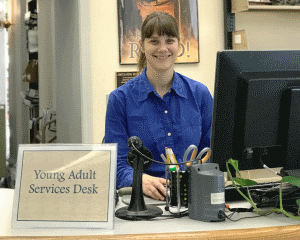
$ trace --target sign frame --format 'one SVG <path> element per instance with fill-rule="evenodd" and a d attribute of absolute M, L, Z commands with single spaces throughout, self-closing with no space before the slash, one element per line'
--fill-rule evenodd
<path fill-rule="evenodd" d="M 13 205 L 12 220 L 12 228 L 99 228 L 114 229 L 116 182 L 117 150 L 117 143 L 111 144 L 23 144 L 19 145 L 17 164 L 16 184 L 15 188 Z M 27 187 L 22 192 L 22 187 L 28 186 L 28 172 L 36 165 L 43 164 L 44 158 L 36 158 L 42 154 L 46 154 L 51 157 L 51 154 L 57 154 L 54 156 L 64 156 L 65 161 L 69 162 L 68 155 L 71 161 L 58 169 L 67 169 L 68 173 L 73 169 L 79 170 L 81 166 L 85 166 L 90 164 L 91 155 L 94 165 L 90 165 L 91 171 L 95 172 L 93 177 L 90 173 L 90 178 L 86 178 L 89 182 L 94 181 L 97 183 L 97 191 L 105 192 L 104 196 L 96 194 L 92 195 L 84 194 L 83 189 L 80 197 L 72 192 L 74 186 L 79 184 L 72 185 L 73 181 L 85 181 L 80 178 L 75 180 L 71 180 L 67 183 L 71 184 L 71 191 L 63 193 L 72 193 L 68 195 L 64 194 L 63 199 L 68 201 L 57 200 L 57 204 L 71 205 L 71 207 L 79 209 L 76 201 L 80 201 L 81 206 L 86 205 L 86 208 L 95 210 L 100 208 L 103 204 L 98 206 L 97 201 L 99 197 L 99 202 L 104 203 L 104 211 L 99 212 L 104 215 L 98 217 L 96 213 L 92 221 L 89 215 L 84 212 L 79 214 L 72 212 L 66 212 L 69 214 L 59 214 L 58 218 L 54 219 L 51 212 L 40 217 L 36 217 L 28 210 L 29 216 L 27 220 L 24 213 L 27 209 L 23 206 L 31 204 L 38 207 L 46 209 L 54 202 L 47 201 L 51 194 L 46 195 L 42 192 L 34 193 L 35 198 L 46 199 L 46 201 L 29 202 L 29 199 L 33 199 L 32 195 L 28 194 Z M 93 198 L 94 206 L 91 206 L 91 202 L 82 202 L 82 195 L 89 199 Z M 48 185 L 53 194 L 54 179 L 51 178 Z M 98 179 L 94 176 L 105 176 L 106 181 L 94 180 L 91 179 Z M 66 185 L 68 179 L 64 176 L 63 180 Z M 62 192 L 56 192 L 52 195 L 55 199 L 57 194 Z M 32 179 L 39 179 L 36 171 L 36 178 Z M 62 184 L 58 180 L 56 185 Z M 45 166 L 50 166 L 48 161 Z M 75 158 L 78 156 L 83 156 L 78 159 Z M 31 180 L 35 183 L 39 180 Z M 56 189 L 63 189 L 63 186 Z M 100 175 L 96 171 L 100 170 Z M 32 159 L 38 160 L 33 162 Z M 45 176 L 43 180 L 45 184 Z M 78 169 L 78 164 L 81 164 Z M 45 208 L 44 204 L 47 204 Z"/>
<path fill-rule="evenodd" d="M 133 71 L 129 72 L 116 72 L 116 88 L 117 88 L 123 85 L 130 80 L 135 77 L 139 75 L 139 72 L 137 71 Z"/>

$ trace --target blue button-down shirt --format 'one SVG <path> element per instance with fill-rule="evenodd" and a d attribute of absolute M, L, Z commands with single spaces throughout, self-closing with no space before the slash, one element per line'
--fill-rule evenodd
<path fill-rule="evenodd" d="M 200 83 L 175 72 L 173 82 L 169 92 L 161 98 L 149 81 L 144 70 L 142 74 L 132 79 L 112 92 L 109 97 L 106 114 L 105 143 L 118 143 L 117 178 L 117 188 L 127 187 L 132 185 L 133 179 L 133 169 L 129 165 L 127 161 L 127 157 L 129 150 L 127 143 L 128 138 L 132 136 L 137 136 L 142 140 L 144 145 L 151 151 L 155 160 L 163 162 L 160 156 L 161 152 L 165 154 L 165 147 L 172 148 L 178 162 L 182 162 L 182 158 L 186 149 L 192 144 L 197 145 L 199 150 L 210 145 L 210 140 L 212 109 L 213 101 L 210 93 L 206 86 Z M 152 166 L 144 172 L 152 176 L 165 177 L 165 166 L 154 162 Z"/>

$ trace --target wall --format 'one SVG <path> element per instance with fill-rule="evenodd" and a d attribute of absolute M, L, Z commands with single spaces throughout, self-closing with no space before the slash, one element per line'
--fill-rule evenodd
<path fill-rule="evenodd" d="M 82 58 L 80 53 L 81 49 L 80 24 L 81 18 L 80 14 L 81 8 L 80 4 L 87 1 L 69 0 L 56 0 L 52 1 L 46 0 L 38 0 L 39 56 L 39 75 L 40 115 L 41 117 L 44 109 L 51 108 L 56 110 L 57 128 L 57 143 L 82 143 L 84 130 L 82 124 L 82 116 L 85 116 L 82 109 L 82 97 L 83 80 L 81 74 Z"/>
<path fill-rule="evenodd" d="M 5 36 L 4 34 L 6 30 L 4 28 L 0 33 L 0 57 L 1 55 L 0 62 L 0 104 L 5 104 L 5 93 L 6 89 L 5 84 L 5 57 L 1 57 L 4 56 L 5 56 L 5 50 L 4 46 L 5 42 Z M 5 7 L 4 0 L 0 0 L 0 19 L 5 18 L 4 11 Z"/>
<path fill-rule="evenodd" d="M 82 128 L 81 123 L 82 119 L 81 90 L 81 85 L 80 66 L 82 59 L 80 59 L 79 8 L 79 0 L 56 0 L 54 6 L 54 24 L 55 28 L 54 39 L 54 58 L 55 60 L 54 65 L 55 71 L 54 78 L 56 81 L 56 89 L 57 137 L 58 143 L 82 143 Z"/>
<path fill-rule="evenodd" d="M 236 30 L 246 30 L 247 39 L 248 43 L 248 48 L 252 50 L 267 49 L 300 49 L 299 39 L 300 35 L 299 28 L 300 30 L 300 11 L 287 11 L 289 12 L 281 11 L 264 11 L 262 12 L 242 12 L 236 14 Z"/>
<path fill-rule="evenodd" d="M 9 114 L 10 136 L 10 159 L 13 163 L 17 158 L 17 153 L 18 145 L 22 143 L 29 143 L 28 122 L 29 111 L 28 107 L 22 104 L 22 99 L 21 92 L 26 92 L 28 89 L 28 83 L 22 82 L 23 73 L 28 63 L 28 54 L 26 48 L 26 36 L 24 24 L 24 16 L 26 9 L 26 1 L 20 0 L 7 0 L 11 10 L 11 14 L 9 17 L 9 21 L 14 24 L 10 28 L 8 32 L 9 51 Z"/>
<path fill-rule="evenodd" d="M 42 0 L 38 0 L 38 30 L 39 52 L 39 93 L 40 97 L 39 108 L 39 113 L 42 113 L 44 109 L 49 108 L 56 109 L 56 86 L 53 80 L 55 74 L 55 70 L 54 68 L 55 64 L 54 53 L 54 41 L 52 41 L 54 37 L 54 11 L 55 1 Z"/>
<path fill-rule="evenodd" d="M 100 143 L 104 135 L 106 104 L 106 94 L 110 93 L 115 87 L 115 74 L 119 71 L 136 71 L 136 65 L 119 65 L 118 30 L 117 1 L 113 1 L 109 4 L 104 4 L 104 0 L 99 1 L 90 1 L 90 29 L 91 67 L 92 101 L 93 106 L 92 110 L 93 114 L 93 142 Z M 176 64 L 175 70 L 187 76 L 203 83 L 206 84 L 213 95 L 214 88 L 215 64 L 216 60 L 216 51 L 224 49 L 224 37 L 223 2 L 222 0 L 209 1 L 205 0 L 198 0 L 199 43 L 200 47 L 200 63 L 194 64 Z"/>
<path fill-rule="evenodd" d="M 5 67 L 5 63 L 7 60 L 5 54 L 5 34 L 6 30 L 4 28 L 0 33 L 0 87 L 0 178 L 4 177 L 6 173 L 6 138 L 6 125 L 5 110 L 6 94 L 6 90 Z M 4 0 L 0 0 L 0 19 L 5 17 L 4 16 L 4 12 L 5 8 Z"/>
<path fill-rule="evenodd" d="M 80 9 L 79 4 L 86 5 L 87 1 L 83 0 L 38 0 L 39 16 L 38 15 L 39 33 L 39 82 L 40 110 L 47 108 L 52 108 L 57 109 L 57 115 L 58 121 L 57 128 L 59 133 L 58 142 L 63 143 L 81 143 L 83 132 L 87 132 L 82 127 L 81 118 L 86 110 L 81 109 L 82 98 L 87 99 L 90 98 L 81 95 L 82 84 L 81 63 L 81 53 L 79 23 L 82 19 L 79 15 Z M 10 161 L 15 162 L 17 158 L 18 144 L 29 143 L 29 135 L 28 126 L 29 114 L 28 107 L 21 103 L 23 98 L 20 92 L 26 93 L 28 89 L 28 83 L 22 82 L 23 73 L 28 63 L 28 55 L 26 45 L 26 34 L 24 20 L 28 0 L 7 0 L 9 21 L 13 23 L 8 32 L 9 54 L 9 108 L 10 140 Z M 86 81 L 91 80 L 87 76 Z"/>

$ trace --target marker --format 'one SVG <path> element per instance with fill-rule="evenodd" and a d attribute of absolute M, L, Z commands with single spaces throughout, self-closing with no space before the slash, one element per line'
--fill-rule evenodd
<path fill-rule="evenodd" d="M 170 165 L 169 170 L 173 172 L 176 172 L 177 168 L 177 166 L 175 165 Z"/>
<path fill-rule="evenodd" d="M 176 164 L 177 163 L 178 163 L 173 151 L 172 152 L 172 148 L 169 148 L 170 154 L 170 156 L 171 162 Z M 179 169 L 179 167 L 180 166 L 176 165 L 176 168 Z"/>
<path fill-rule="evenodd" d="M 172 152 L 170 151 L 171 149 L 166 147 L 165 149 L 167 158 L 167 162 L 170 163 L 175 163 L 173 159 L 172 158 Z M 176 165 L 169 165 L 169 170 L 172 171 L 176 171 L 177 167 Z"/>

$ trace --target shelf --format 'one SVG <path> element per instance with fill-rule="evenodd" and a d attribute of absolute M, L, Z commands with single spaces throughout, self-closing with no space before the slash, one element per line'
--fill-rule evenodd
<path fill-rule="evenodd" d="M 246 11 L 300 11 L 300 6 L 293 6 L 279 5 L 281 6 L 275 5 L 249 5 L 249 4 L 248 0 L 232 0 L 232 13 L 234 13 Z"/>
<path fill-rule="evenodd" d="M 260 5 L 249 5 L 248 11 L 300 11 L 300 6 L 284 6 L 268 5 L 264 5 L 266 6 Z"/>

